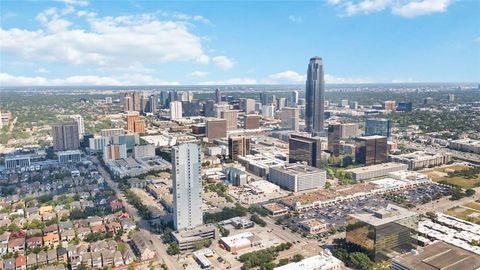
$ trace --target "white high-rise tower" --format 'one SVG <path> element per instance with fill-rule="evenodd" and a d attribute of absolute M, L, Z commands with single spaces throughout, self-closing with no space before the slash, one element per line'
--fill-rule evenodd
<path fill-rule="evenodd" d="M 175 230 L 189 229 L 203 224 L 202 201 L 202 190 L 203 192 L 201 174 L 201 154 L 198 145 L 191 143 L 182 144 L 172 148 L 173 180 L 173 212 L 174 226 Z"/>

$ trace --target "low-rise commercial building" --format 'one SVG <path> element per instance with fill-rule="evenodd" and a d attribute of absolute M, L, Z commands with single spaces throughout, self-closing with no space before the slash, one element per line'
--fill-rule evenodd
<path fill-rule="evenodd" d="M 270 182 L 274 183 L 287 190 L 295 192 L 324 187 L 326 179 L 326 171 L 300 163 L 291 164 L 280 166 L 274 166 L 270 168 L 270 172 L 268 178 Z"/>
<path fill-rule="evenodd" d="M 192 229 L 185 229 L 178 231 L 173 232 L 172 234 L 175 241 L 178 245 L 181 251 L 187 251 L 195 249 L 195 244 L 200 241 L 208 239 L 216 239 L 216 227 L 212 224 L 208 224 L 206 225 L 198 226 Z"/>
<path fill-rule="evenodd" d="M 386 163 L 368 166 L 356 168 L 345 170 L 346 173 L 351 173 L 354 180 L 357 181 L 385 176 L 392 172 L 402 171 L 408 169 L 408 165 L 400 163 L 395 163 Z"/>
<path fill-rule="evenodd" d="M 480 255 L 471 252 L 444 242 L 439 241 L 424 247 L 420 248 L 396 257 L 392 261 L 391 270 L 424 270 L 445 269 L 480 270 Z"/>
<path fill-rule="evenodd" d="M 321 233 L 326 232 L 328 228 L 328 224 L 325 223 L 317 219 L 313 218 L 311 219 L 309 219 L 301 221 L 298 223 L 299 227 L 303 229 L 310 234 L 317 234 Z"/>
<path fill-rule="evenodd" d="M 454 140 L 449 142 L 449 148 L 460 151 L 466 152 L 470 152 L 480 154 L 480 140 L 465 139 L 462 139 L 458 140 Z"/>
<path fill-rule="evenodd" d="M 227 250 L 232 253 L 235 253 L 243 249 L 262 244 L 261 243 L 261 239 L 257 236 L 250 232 L 246 232 L 235 235 L 226 237 L 222 237 L 220 240 L 220 244 Z"/>
<path fill-rule="evenodd" d="M 66 151 L 61 151 L 57 153 L 59 163 L 65 163 L 80 162 L 81 160 L 81 156 L 82 152 L 79 150 L 70 150 Z"/>
<path fill-rule="evenodd" d="M 402 163 L 408 165 L 408 170 L 416 170 L 438 166 L 451 162 L 452 158 L 451 154 L 447 153 L 433 153 L 422 151 L 416 151 L 416 152 L 400 155 L 392 155 L 388 158 L 393 162 Z"/>
<path fill-rule="evenodd" d="M 274 268 L 274 270 L 300 270 L 298 269 L 305 270 L 338 270 L 343 269 L 343 264 L 340 260 L 335 257 L 327 250 L 325 250 L 318 255 L 306 258 L 298 262 L 294 262 L 281 266 Z"/>

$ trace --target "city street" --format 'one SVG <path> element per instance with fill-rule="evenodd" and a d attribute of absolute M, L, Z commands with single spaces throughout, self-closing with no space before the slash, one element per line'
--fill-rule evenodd
<path fill-rule="evenodd" d="M 160 239 L 159 235 L 152 233 L 153 230 L 147 220 L 142 219 L 137 210 L 132 205 L 128 203 L 127 199 L 118 187 L 118 184 L 111 179 L 110 175 L 101 164 L 97 157 L 92 157 L 92 161 L 97 165 L 99 171 L 106 182 L 115 193 L 117 198 L 117 199 L 121 200 L 127 212 L 137 223 L 141 231 L 145 233 L 150 239 L 152 243 L 156 253 L 158 262 L 163 263 L 167 265 L 169 269 L 177 270 L 183 269 L 180 264 L 175 258 L 171 256 L 166 253 L 166 247 Z"/>

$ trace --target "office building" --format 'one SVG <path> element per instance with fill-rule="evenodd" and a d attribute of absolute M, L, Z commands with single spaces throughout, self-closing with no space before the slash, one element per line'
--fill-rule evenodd
<path fill-rule="evenodd" d="M 56 124 L 52 125 L 53 149 L 55 151 L 77 150 L 80 147 L 79 132 L 77 123 L 65 123 L 61 124 Z"/>
<path fill-rule="evenodd" d="M 280 98 L 277 98 L 276 103 L 276 110 L 282 110 L 286 105 L 286 98 L 282 97 L 278 97 Z"/>
<path fill-rule="evenodd" d="M 387 138 L 383 136 L 373 135 L 375 136 L 368 136 L 360 137 L 356 138 L 355 155 L 355 160 L 357 164 L 363 164 L 366 166 L 384 163 L 387 161 L 387 150 L 388 152 Z"/>
<path fill-rule="evenodd" d="M 122 98 L 123 108 L 125 112 L 129 112 L 134 111 L 133 98 L 130 94 L 131 93 L 127 93 L 122 96 Z"/>
<path fill-rule="evenodd" d="M 104 147 L 109 144 L 109 137 L 100 136 L 102 137 L 97 137 L 89 138 L 89 151 L 92 152 L 98 152 L 103 151 Z"/>
<path fill-rule="evenodd" d="M 225 174 L 228 182 L 235 186 L 243 186 L 247 184 L 248 178 L 246 172 L 242 169 L 241 169 L 234 167 L 226 167 L 225 170 Z"/>
<path fill-rule="evenodd" d="M 455 101 L 455 95 L 453 94 L 448 94 L 448 102 L 452 103 L 453 102 Z"/>
<path fill-rule="evenodd" d="M 310 166 L 320 168 L 321 164 L 322 142 L 322 137 L 313 137 L 305 135 L 297 134 L 291 134 L 289 140 L 289 163 L 306 162 Z"/>
<path fill-rule="evenodd" d="M 441 241 L 438 241 L 425 247 L 421 247 L 393 258 L 391 268 L 391 270 L 430 270 L 445 269 L 452 270 L 456 269 L 467 270 L 476 270 L 480 269 L 480 255 Z"/>
<path fill-rule="evenodd" d="M 338 106 L 344 108 L 349 106 L 349 101 L 347 99 L 344 99 L 340 100 L 340 102 Z"/>
<path fill-rule="evenodd" d="M 350 101 L 349 104 L 349 108 L 353 110 L 357 110 L 358 108 L 358 102 L 354 101 Z"/>
<path fill-rule="evenodd" d="M 140 119 L 134 122 L 134 133 L 144 134 L 145 132 L 145 120 Z"/>
<path fill-rule="evenodd" d="M 125 130 L 121 128 L 113 128 L 111 129 L 104 129 L 100 130 L 100 135 L 103 137 L 111 137 L 117 135 L 123 135 L 125 134 Z"/>
<path fill-rule="evenodd" d="M 269 171 L 268 180 L 273 183 L 279 186 L 288 191 L 297 192 L 324 187 L 326 180 L 326 171 L 300 163 L 294 164 L 289 164 L 281 166 L 272 166 Z"/>
<path fill-rule="evenodd" d="M 290 130 L 293 130 L 298 131 L 299 129 L 299 112 L 298 108 L 292 107 L 284 107 L 282 111 L 281 118 L 282 122 L 281 123 L 282 128 Z"/>
<path fill-rule="evenodd" d="M 256 100 L 247 98 L 244 98 L 240 99 L 240 110 L 246 113 L 247 114 L 254 113 L 255 111 L 255 101 Z"/>
<path fill-rule="evenodd" d="M 110 143 L 115 144 L 122 144 L 126 145 L 127 152 L 128 151 L 132 151 L 134 146 L 139 144 L 139 136 L 137 133 L 133 133 L 131 134 L 121 135 L 117 135 L 110 137 Z"/>
<path fill-rule="evenodd" d="M 392 204 L 388 204 L 386 208 L 376 209 L 371 209 L 370 211 L 347 215 L 346 241 L 358 245 L 364 249 L 369 257 L 375 261 L 387 260 L 416 248 L 417 244 L 416 235 L 415 231 L 418 229 L 419 216 L 414 212 Z"/>
<path fill-rule="evenodd" d="M 311 57 L 308 67 L 306 85 L 306 107 L 305 118 L 306 128 L 307 132 L 311 132 L 316 134 L 324 132 L 324 116 L 325 96 L 324 73 L 323 65 L 321 57 Z"/>
<path fill-rule="evenodd" d="M 299 95 L 298 91 L 295 90 L 290 93 L 289 106 L 292 107 L 296 107 L 298 105 L 299 99 Z"/>
<path fill-rule="evenodd" d="M 193 93 L 190 91 L 186 91 L 181 93 L 180 101 L 185 102 L 191 102 L 193 99 Z"/>
<path fill-rule="evenodd" d="M 426 97 L 428 98 L 423 98 L 423 103 L 424 105 L 428 105 L 433 104 L 433 100 L 434 101 L 432 97 Z"/>
<path fill-rule="evenodd" d="M 180 230 L 194 228 L 203 224 L 202 199 L 202 190 L 203 192 L 201 174 L 201 153 L 198 145 L 190 143 L 185 144 L 181 144 L 172 148 L 173 196 L 173 218 L 175 230 Z"/>
<path fill-rule="evenodd" d="M 183 110 L 182 116 L 185 117 L 191 117 L 200 116 L 201 114 L 201 106 L 197 99 L 194 101 L 186 101 L 182 102 L 182 112 Z"/>
<path fill-rule="evenodd" d="M 358 135 L 359 135 L 359 128 L 357 123 L 345 123 L 341 124 L 341 138 L 344 139 L 348 138 L 355 137 Z"/>
<path fill-rule="evenodd" d="M 215 101 L 213 100 L 207 100 L 203 105 L 203 116 L 208 117 L 214 117 L 216 116 L 215 107 Z"/>
<path fill-rule="evenodd" d="M 244 136 L 232 136 L 228 138 L 229 159 L 233 160 L 237 160 L 238 156 L 245 156 L 250 154 L 250 139 Z"/>
<path fill-rule="evenodd" d="M 384 101 L 382 107 L 384 110 L 388 110 L 392 111 L 395 110 L 396 106 L 396 102 L 391 100 L 387 100 L 389 101 Z"/>
<path fill-rule="evenodd" d="M 80 162 L 81 160 L 81 156 L 82 152 L 79 150 L 69 150 L 67 151 L 61 151 L 57 153 L 58 159 L 59 164 L 68 163 Z"/>
<path fill-rule="evenodd" d="M 5 168 L 9 170 L 16 169 L 26 168 L 30 167 L 31 163 L 31 155 L 10 155 L 5 157 Z"/>
<path fill-rule="evenodd" d="M 218 105 L 222 100 L 222 96 L 220 90 L 221 89 L 216 88 L 215 93 L 215 100 Z"/>
<path fill-rule="evenodd" d="M 336 157 L 340 156 L 340 143 L 342 127 L 341 124 L 330 124 L 328 127 L 328 149 L 330 153 Z"/>
<path fill-rule="evenodd" d="M 238 112 L 233 110 L 230 110 L 226 111 L 221 111 L 221 119 L 225 119 L 226 121 L 227 126 L 227 130 L 233 130 L 237 129 L 238 125 Z"/>
<path fill-rule="evenodd" d="M 161 108 L 167 108 L 170 101 L 168 99 L 168 92 L 164 90 L 163 89 L 160 93 L 160 104 Z"/>
<path fill-rule="evenodd" d="M 400 163 L 406 164 L 409 170 L 418 170 L 442 165 L 447 164 L 452 161 L 452 155 L 449 153 L 435 152 L 415 151 L 415 152 L 398 155 L 392 155 L 389 157 L 390 161 Z"/>
<path fill-rule="evenodd" d="M 181 119 L 182 117 L 182 102 L 178 101 L 174 101 L 170 102 L 170 119 L 172 120 Z"/>
<path fill-rule="evenodd" d="M 261 92 L 260 95 L 260 103 L 263 105 L 268 105 L 269 101 L 268 103 L 269 94 L 265 92 Z"/>
<path fill-rule="evenodd" d="M 265 118 L 273 119 L 275 115 L 275 106 L 273 105 L 263 105 L 262 108 L 262 116 Z"/>
<path fill-rule="evenodd" d="M 84 127 L 84 121 L 82 116 L 80 115 L 70 115 L 70 118 L 73 119 L 78 126 L 79 137 L 80 141 L 83 137 L 85 132 Z"/>
<path fill-rule="evenodd" d="M 206 136 L 210 142 L 215 139 L 227 138 L 227 123 L 225 119 L 208 119 L 210 120 L 206 120 Z"/>
<path fill-rule="evenodd" d="M 135 158 L 148 158 L 155 157 L 155 146 L 152 144 L 146 144 L 144 145 L 136 145 L 133 147 L 132 156 Z"/>
<path fill-rule="evenodd" d="M 103 159 L 106 161 L 122 159 L 127 157 L 127 150 L 126 145 L 122 144 L 109 144 L 111 145 L 104 146 L 103 153 Z"/>
<path fill-rule="evenodd" d="M 244 129 L 259 129 L 260 127 L 260 116 L 258 115 L 245 115 L 244 118 Z"/>
<path fill-rule="evenodd" d="M 216 230 L 216 226 L 213 224 L 205 224 L 191 229 L 181 230 L 173 232 L 172 231 L 172 235 L 180 250 L 183 251 L 191 251 L 197 249 L 198 243 L 204 241 L 208 239 L 215 239 L 217 234 Z"/>
<path fill-rule="evenodd" d="M 399 102 L 397 106 L 397 111 L 405 112 L 409 112 L 413 110 L 413 106 L 412 102 Z"/>
<path fill-rule="evenodd" d="M 223 103 L 219 104 L 215 104 L 214 106 L 215 116 L 217 118 L 221 118 L 221 112 L 224 111 L 229 111 L 230 109 L 230 105 L 227 103 Z"/>
<path fill-rule="evenodd" d="M 371 118 L 373 119 L 366 119 L 365 126 L 365 136 L 370 136 L 375 135 L 384 136 L 388 138 L 390 141 L 391 135 L 391 130 L 392 124 L 390 119 L 375 119 Z"/>
<path fill-rule="evenodd" d="M 132 112 L 127 114 L 127 127 L 126 129 L 131 132 L 135 132 L 135 122 L 140 120 L 140 117 L 138 113 L 136 112 Z"/>

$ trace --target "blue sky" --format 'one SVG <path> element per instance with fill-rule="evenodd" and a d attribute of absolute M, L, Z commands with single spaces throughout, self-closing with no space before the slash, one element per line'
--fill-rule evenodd
<path fill-rule="evenodd" d="M 479 82 L 480 75 L 480 1 L 428 0 L 332 0 L 317 2 L 213 2 L 106 1 L 64 0 L 60 1 L 1 1 L 0 85 L 88 85 L 229 84 L 303 84 L 309 57 L 317 55 L 324 59 L 327 83 L 410 82 Z"/>

